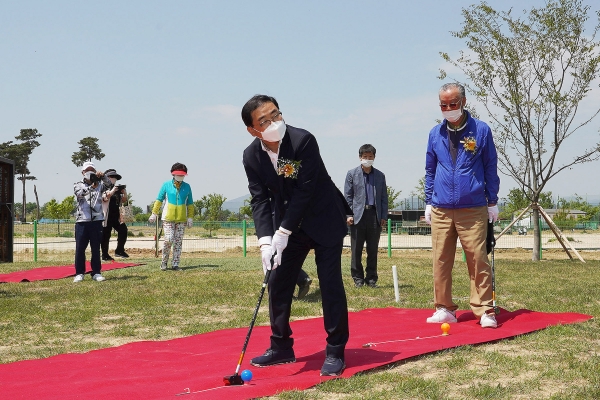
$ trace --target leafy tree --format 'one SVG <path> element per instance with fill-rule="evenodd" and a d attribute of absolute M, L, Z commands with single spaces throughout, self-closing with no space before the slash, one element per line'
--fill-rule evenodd
<path fill-rule="evenodd" d="M 57 225 L 58 229 L 58 234 L 60 237 L 60 219 L 69 219 L 73 213 L 76 207 L 75 196 L 68 196 L 59 204 L 54 198 L 44 205 L 45 211 L 45 215 L 47 218 L 59 220 Z"/>
<path fill-rule="evenodd" d="M 505 203 L 500 214 L 500 219 L 511 220 L 519 214 L 520 212 L 531 204 L 530 198 L 527 195 L 522 189 L 516 188 L 512 188 L 506 198 L 503 199 Z M 552 197 L 552 192 L 541 192 L 538 204 L 544 208 L 553 208 Z"/>
<path fill-rule="evenodd" d="M 251 219 L 253 215 L 252 212 L 252 208 L 250 204 L 252 199 L 252 197 L 249 198 L 244 200 L 243 206 L 240 209 L 240 218 L 243 219 L 247 216 Z"/>
<path fill-rule="evenodd" d="M 27 213 L 25 208 L 26 200 L 26 180 L 36 180 L 36 176 L 31 176 L 28 167 L 31 155 L 34 149 L 41 145 L 36 139 L 42 136 L 36 129 L 21 129 L 19 135 L 14 138 L 21 142 L 20 143 L 6 142 L 0 144 L 0 153 L 3 157 L 11 159 L 15 162 L 15 174 L 22 183 L 23 189 L 23 199 L 21 204 L 22 208 L 21 210 L 22 214 L 21 220 L 25 222 Z"/>
<path fill-rule="evenodd" d="M 419 180 L 413 191 L 409 194 L 412 196 L 416 196 L 420 201 L 425 202 L 425 176 L 424 176 L 419 179 Z"/>
<path fill-rule="evenodd" d="M 579 215 L 577 218 L 578 221 L 590 221 L 594 217 L 600 212 L 600 206 L 594 206 L 587 202 L 580 196 L 576 194 L 575 199 L 567 201 L 566 199 L 562 198 L 558 199 L 556 208 L 560 210 L 554 217 L 555 220 L 564 220 L 568 219 L 569 211 L 574 210 L 579 210 L 584 211 L 587 215 Z"/>
<path fill-rule="evenodd" d="M 202 217 L 205 222 L 203 225 L 204 229 L 209 230 L 209 236 L 212 236 L 212 232 L 221 228 L 221 224 L 217 223 L 223 216 L 222 204 L 226 201 L 226 197 L 220 194 L 212 193 L 204 196 L 199 200 L 194 203 L 197 209 L 201 211 L 204 210 Z"/>
<path fill-rule="evenodd" d="M 401 194 L 401 190 L 396 192 L 392 187 L 388 186 L 386 186 L 387 191 L 388 203 L 388 209 L 391 210 L 395 209 L 397 207 L 402 203 L 398 202 L 397 204 L 396 200 L 399 196 Z"/>
<path fill-rule="evenodd" d="M 99 139 L 92 137 L 85 137 L 78 142 L 80 150 L 72 154 L 72 161 L 76 166 L 80 167 L 87 161 L 92 161 L 93 159 L 100 160 L 105 157 L 97 143 Z"/>
<path fill-rule="evenodd" d="M 543 7 L 531 9 L 520 18 L 513 16 L 512 11 L 497 11 L 484 2 L 462 10 L 464 21 L 460 30 L 451 35 L 465 40 L 469 51 L 460 53 L 460 57 L 454 61 L 447 53 L 440 53 L 446 61 L 462 70 L 471 82 L 465 87 L 486 109 L 492 120 L 500 165 L 504 173 L 512 177 L 524 190 L 531 203 L 539 203 L 541 194 L 549 181 L 560 172 L 575 165 L 596 160 L 600 155 L 600 142 L 588 148 L 575 143 L 582 151 L 573 158 L 563 162 L 557 157 L 565 142 L 579 132 L 600 112 L 596 105 L 591 115 L 580 120 L 575 118 L 581 102 L 589 93 L 591 83 L 599 76 L 600 54 L 596 34 L 600 28 L 600 13 L 592 34 L 584 32 L 590 6 L 583 6 L 581 0 L 548 0 Z M 540 233 L 539 226 L 539 209 L 533 207 L 534 233 L 533 260 L 539 260 Z M 442 69 L 440 78 L 444 79 L 447 75 Z"/>

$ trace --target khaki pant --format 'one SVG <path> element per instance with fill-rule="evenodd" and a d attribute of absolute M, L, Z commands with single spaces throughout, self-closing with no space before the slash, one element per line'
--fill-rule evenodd
<path fill-rule="evenodd" d="M 471 308 L 476 317 L 480 318 L 484 313 L 492 308 L 491 268 L 487 257 L 486 242 L 488 213 L 486 206 L 472 208 L 454 209 L 447 209 L 432 207 L 431 223 L 432 231 L 434 293 L 435 307 L 443 307 L 454 312 L 458 307 L 452 300 L 452 273 L 456 252 L 456 242 L 459 237 L 466 258 L 470 280 L 470 302 Z"/>

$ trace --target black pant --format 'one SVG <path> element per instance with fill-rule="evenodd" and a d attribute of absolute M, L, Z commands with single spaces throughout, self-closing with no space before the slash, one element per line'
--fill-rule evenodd
<path fill-rule="evenodd" d="M 109 217 L 107 221 L 106 227 L 103 228 L 103 233 L 101 247 L 102 253 L 102 257 L 108 256 L 109 243 L 113 228 L 118 233 L 117 239 L 117 246 L 115 250 L 117 252 L 125 252 L 125 244 L 127 240 L 127 234 L 128 230 L 126 224 L 120 223 L 119 219 L 119 215 L 111 218 L 109 213 Z"/>
<path fill-rule="evenodd" d="M 289 236 L 288 246 L 283 252 L 281 265 L 271 272 L 269 283 L 269 308 L 272 333 L 271 338 L 271 349 L 281 350 L 290 349 L 293 345 L 292 331 L 289 322 L 293 295 L 300 271 L 309 251 L 314 248 L 321 294 L 325 329 L 327 333 L 326 355 L 343 358 L 345 347 L 349 337 L 348 316 L 347 302 L 341 272 L 341 255 L 343 244 L 343 239 L 337 244 L 331 247 L 325 247 L 317 244 L 301 230 Z"/>
<path fill-rule="evenodd" d="M 355 282 L 359 282 L 376 283 L 378 279 L 377 270 L 377 259 L 378 247 L 382 228 L 377 218 L 377 214 L 375 209 L 365 209 L 360 221 L 356 224 L 351 226 L 351 274 Z M 366 271 L 363 271 L 362 258 L 363 248 L 366 241 L 366 251 L 367 255 L 366 264 Z"/>
<path fill-rule="evenodd" d="M 91 263 L 92 275 L 101 273 L 100 246 L 102 235 L 102 221 L 94 221 L 92 222 L 77 222 L 75 225 L 75 238 L 76 242 L 75 259 L 75 266 L 76 274 L 85 274 L 86 268 L 86 256 L 85 252 L 89 243 L 91 250 Z"/>

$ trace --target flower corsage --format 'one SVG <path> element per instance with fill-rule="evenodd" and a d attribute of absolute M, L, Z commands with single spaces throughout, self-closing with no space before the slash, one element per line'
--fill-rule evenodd
<path fill-rule="evenodd" d="M 471 136 L 467 137 L 465 137 L 464 140 L 460 141 L 463 145 L 464 150 L 473 154 L 477 151 L 477 145 L 475 137 Z"/>
<path fill-rule="evenodd" d="M 286 178 L 297 179 L 298 171 L 301 166 L 301 161 L 290 160 L 284 159 L 277 159 L 277 171 L 278 175 L 282 175 Z"/>

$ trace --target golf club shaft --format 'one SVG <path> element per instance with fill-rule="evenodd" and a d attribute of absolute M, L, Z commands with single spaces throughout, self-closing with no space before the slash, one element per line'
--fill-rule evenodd
<path fill-rule="evenodd" d="M 245 340 L 239 360 L 234 375 L 238 375 L 249 341 L 257 316 L 260 307 L 269 279 L 271 273 L 271 269 L 268 269 L 265 274 L 259 297 L 254 312 Z M 274 256 L 271 259 L 271 267 L 273 266 Z"/>
<path fill-rule="evenodd" d="M 492 285 L 492 298 L 494 311 L 498 310 L 497 309 L 496 303 L 495 284 L 495 267 L 494 252 L 495 246 L 492 246 L 491 257 L 491 265 Z"/>

